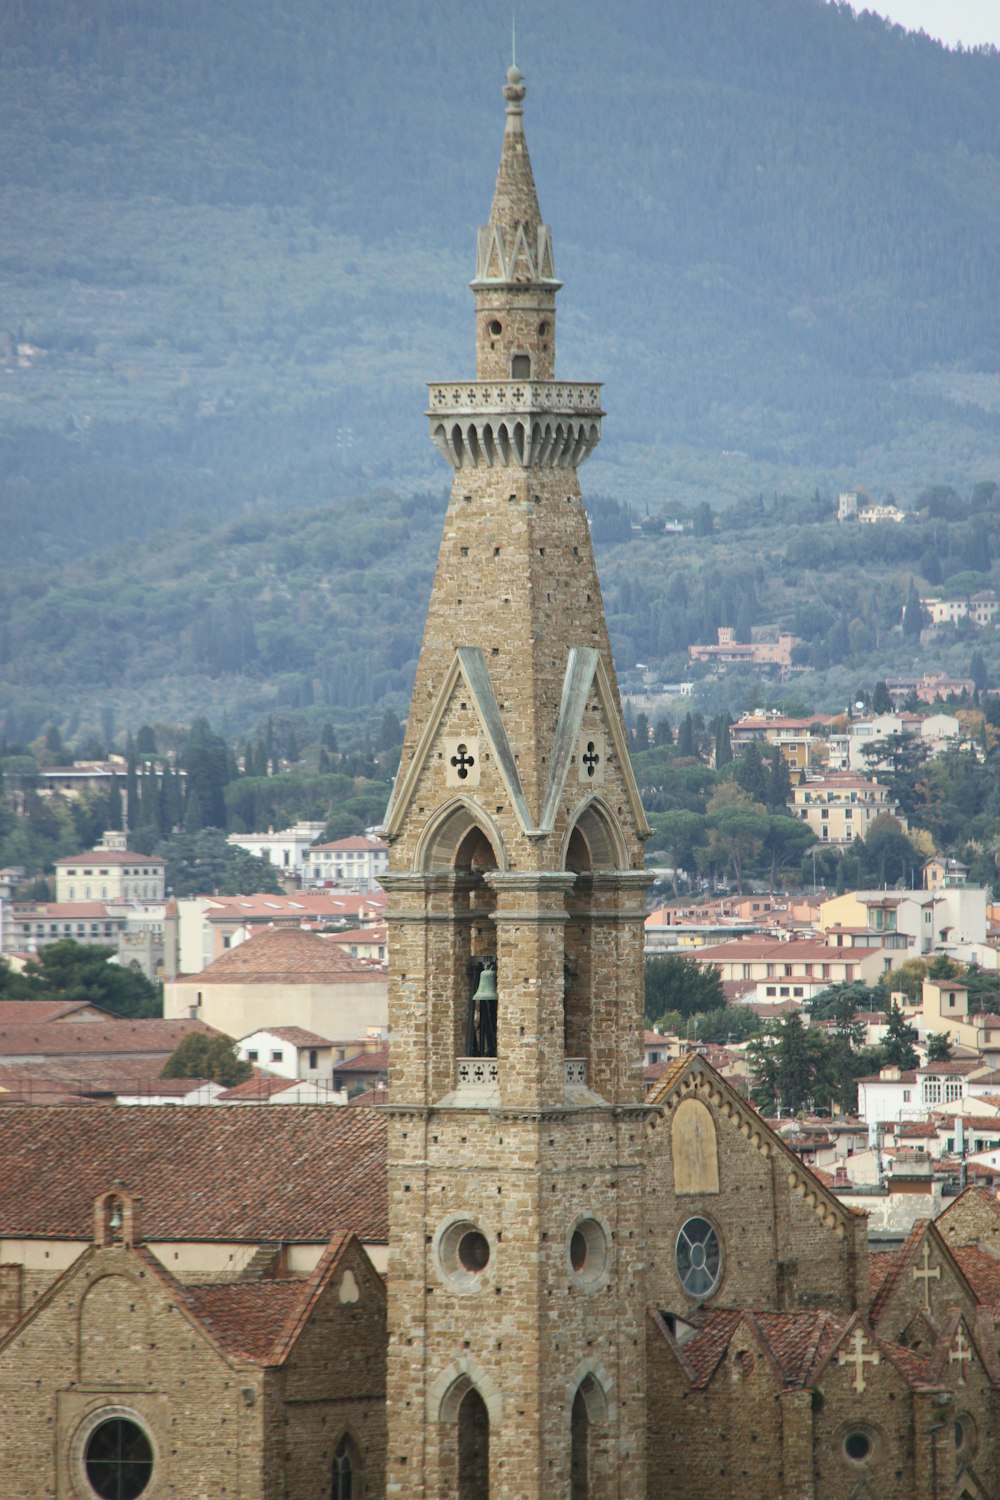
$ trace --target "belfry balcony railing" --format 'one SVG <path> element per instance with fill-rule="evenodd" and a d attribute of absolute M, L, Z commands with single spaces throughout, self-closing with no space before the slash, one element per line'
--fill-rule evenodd
<path fill-rule="evenodd" d="M 457 1058 L 456 1075 L 456 1085 L 459 1090 L 470 1093 L 495 1093 L 499 1086 L 500 1073 L 498 1059 L 494 1057 Z"/>
<path fill-rule="evenodd" d="M 493 1094 L 499 1089 L 500 1069 L 498 1058 L 493 1057 L 461 1057 L 456 1060 L 456 1088 L 465 1094 Z M 587 1060 L 580 1058 L 566 1058 L 564 1062 L 564 1082 L 566 1087 L 587 1087 Z"/>

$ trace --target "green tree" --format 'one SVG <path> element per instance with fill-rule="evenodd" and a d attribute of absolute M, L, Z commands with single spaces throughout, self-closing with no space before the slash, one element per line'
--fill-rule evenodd
<path fill-rule="evenodd" d="M 248 850 L 229 844 L 225 835 L 218 829 L 211 828 L 192 833 L 178 834 L 160 844 L 159 851 L 166 862 L 166 884 L 176 897 L 201 894 L 246 895 L 258 893 L 281 894 L 282 888 L 275 869 L 268 860 L 251 854 Z"/>
<path fill-rule="evenodd" d="M 721 714 L 716 718 L 715 731 L 715 766 L 718 771 L 732 762 L 733 756 L 730 739 L 729 718 L 728 714 Z"/>
<path fill-rule="evenodd" d="M 735 779 L 737 783 L 753 802 L 767 806 L 769 789 L 768 780 L 768 769 L 765 765 L 759 746 L 755 741 L 751 742 L 736 762 Z"/>
<path fill-rule="evenodd" d="M 922 867 L 923 857 L 906 835 L 897 819 L 889 814 L 880 814 L 872 823 L 864 840 L 855 843 L 854 848 L 862 856 L 864 877 L 872 887 L 883 887 L 899 884 L 904 887 L 911 887 Z"/>
<path fill-rule="evenodd" d="M 646 1019 L 653 1025 L 668 1011 L 675 1011 L 684 1017 L 698 1013 L 723 1008 L 726 1003 L 718 968 L 713 965 L 703 966 L 693 959 L 671 956 L 650 958 L 646 961 L 644 975 Z"/>
<path fill-rule="evenodd" d="M 206 718 L 198 718 L 191 725 L 184 751 L 183 761 L 187 772 L 188 800 L 196 796 L 201 827 L 226 828 L 225 787 L 230 778 L 230 757 L 225 740 L 213 732 Z"/>
<path fill-rule="evenodd" d="M 783 1020 L 775 1025 L 769 1035 L 751 1042 L 747 1048 L 747 1057 L 753 1071 L 752 1100 L 765 1112 L 798 1113 L 813 1100 L 815 1078 L 823 1055 L 823 1040 L 821 1032 L 806 1028 L 801 1012 L 791 1011 Z"/>
<path fill-rule="evenodd" d="M 892 1002 L 890 1009 L 887 1030 L 881 1045 L 884 1066 L 893 1066 L 902 1069 L 912 1069 L 917 1066 L 919 1059 L 916 1049 L 917 1033 L 915 1029 L 906 1019 L 897 1002 Z"/>
<path fill-rule="evenodd" d="M 762 838 L 763 851 L 768 860 L 770 893 L 774 893 L 779 883 L 779 872 L 799 866 L 806 850 L 816 841 L 815 835 L 807 825 L 796 820 L 786 814 L 769 814 Z"/>
<path fill-rule="evenodd" d="M 788 762 L 779 746 L 773 746 L 769 753 L 769 768 L 765 800 L 768 809 L 775 812 L 784 811 L 791 797 L 792 789 Z"/>
<path fill-rule="evenodd" d="M 871 700 L 872 713 L 880 715 L 892 712 L 892 702 L 885 680 L 879 680 L 875 684 Z"/>
<path fill-rule="evenodd" d="M 181 1042 L 164 1066 L 160 1076 L 164 1078 L 196 1078 L 212 1080 L 228 1088 L 244 1082 L 253 1076 L 253 1068 L 250 1063 L 239 1058 L 234 1040 L 220 1033 L 191 1032 Z"/>
<path fill-rule="evenodd" d="M 950 1036 L 946 1031 L 940 1033 L 928 1033 L 926 1037 L 927 1057 L 927 1063 L 947 1062 L 952 1059 L 952 1048 Z"/>
<path fill-rule="evenodd" d="M 769 819 L 765 810 L 757 805 L 732 805 L 710 808 L 709 819 L 711 830 L 710 842 L 716 851 L 721 864 L 731 866 L 737 891 L 742 893 L 745 867 L 756 858 L 762 848 L 769 829 Z"/>
<path fill-rule="evenodd" d="M 925 614 L 920 602 L 919 595 L 911 577 L 904 607 L 902 619 L 902 630 L 904 636 L 913 639 L 918 639 L 925 622 Z"/>
<path fill-rule="evenodd" d="M 162 989 L 140 973 L 116 963 L 114 949 L 81 944 L 69 939 L 63 939 L 48 946 L 24 965 L 23 978 L 31 987 L 31 993 L 17 998 L 71 999 L 88 1001 L 100 1007 L 129 1018 L 155 1017 L 162 1014 Z"/>

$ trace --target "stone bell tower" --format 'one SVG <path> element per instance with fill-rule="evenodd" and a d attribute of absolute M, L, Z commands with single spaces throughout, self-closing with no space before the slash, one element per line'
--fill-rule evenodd
<path fill-rule="evenodd" d="M 414 1500 L 635 1500 L 645 1494 L 644 1323 L 642 1216 L 642 954 L 645 820 L 630 764 L 578 469 L 600 439 L 600 385 L 555 380 L 556 281 L 551 232 L 542 222 L 523 126 L 524 82 L 513 67 L 507 74 L 505 131 L 489 223 L 479 231 L 476 270 L 476 379 L 430 385 L 430 434 L 455 471 L 399 772 L 384 828 L 390 844 L 390 1141 L 389 1382 L 387 1494 Z"/>

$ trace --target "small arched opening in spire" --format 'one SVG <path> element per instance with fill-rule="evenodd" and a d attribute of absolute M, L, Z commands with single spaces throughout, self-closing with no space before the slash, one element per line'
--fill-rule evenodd
<path fill-rule="evenodd" d="M 520 351 L 512 354 L 510 370 L 512 380 L 531 380 L 531 356 L 526 352 Z"/>

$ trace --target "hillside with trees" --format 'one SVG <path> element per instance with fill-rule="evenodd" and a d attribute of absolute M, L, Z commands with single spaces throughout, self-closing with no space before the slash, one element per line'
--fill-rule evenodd
<path fill-rule="evenodd" d="M 423 429 L 423 381 L 471 370 L 473 231 L 486 215 L 499 142 L 507 19 L 456 0 L 333 6 L 302 0 L 292 14 L 276 0 L 178 0 L 166 10 L 145 0 L 11 0 L 0 12 L 0 78 L 6 111 L 1 150 L 0 503 L 7 560 L 48 564 L 191 523 L 207 529 L 262 505 L 290 512 L 366 496 L 368 514 L 381 520 L 384 486 L 407 496 L 438 489 L 445 479 Z M 919 486 L 951 483 L 964 493 L 986 477 L 1000 444 L 997 350 L 1000 346 L 1000 59 L 995 51 L 958 52 L 825 0 L 631 0 L 612 8 L 591 0 L 539 0 L 521 27 L 520 60 L 529 79 L 529 129 L 543 209 L 554 230 L 562 293 L 560 370 L 606 379 L 606 439 L 589 466 L 589 486 L 638 506 L 729 501 L 859 483 L 911 497 Z"/>

